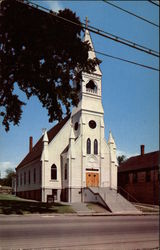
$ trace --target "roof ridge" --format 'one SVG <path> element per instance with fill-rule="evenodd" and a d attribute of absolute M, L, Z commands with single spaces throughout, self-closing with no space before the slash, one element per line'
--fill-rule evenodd
<path fill-rule="evenodd" d="M 132 171 L 140 169 L 149 168 L 154 167 L 152 166 L 156 166 L 158 167 L 160 155 L 160 151 L 158 150 L 159 151 L 155 151 L 148 153 L 147 153 L 143 155 L 139 155 L 131 157 L 122 163 L 121 163 L 119 167 L 119 171 Z"/>

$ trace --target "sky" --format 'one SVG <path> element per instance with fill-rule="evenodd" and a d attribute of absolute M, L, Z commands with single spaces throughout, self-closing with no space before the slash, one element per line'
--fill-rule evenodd
<path fill-rule="evenodd" d="M 144 144 L 146 153 L 159 150 L 159 72 L 117 60 L 97 54 L 97 56 L 102 62 L 100 66 L 102 73 L 102 101 L 104 109 L 105 132 L 105 136 L 108 141 L 109 130 L 111 130 L 117 146 L 117 155 L 123 155 L 130 157 L 140 153 L 140 145 Z M 67 8 L 71 9 L 80 19 L 83 23 L 87 15 L 90 25 L 154 50 L 159 51 L 159 28 L 139 19 L 111 6 L 103 1 L 52 1 L 33 1 L 40 5 L 56 11 Z M 47 112 L 41 105 L 36 97 L 32 97 L 23 109 L 23 114 L 19 126 L 15 126 L 11 125 L 9 132 L 5 132 L 4 127 L 0 126 L 0 169 L 1 177 L 5 177 L 5 170 L 8 168 L 15 168 L 29 151 L 29 136 L 33 136 L 33 143 L 35 144 L 42 134 L 42 128 L 50 129 L 57 122 L 49 123 Z M 95 50 L 101 52 L 126 59 L 157 68 L 159 67 L 158 58 L 140 51 L 91 33 L 91 35 Z M 159 16 L 158 7 L 148 1 L 114 1 L 113 3 L 146 19 L 158 24 Z M 17 90 L 22 100 L 26 97 Z"/>

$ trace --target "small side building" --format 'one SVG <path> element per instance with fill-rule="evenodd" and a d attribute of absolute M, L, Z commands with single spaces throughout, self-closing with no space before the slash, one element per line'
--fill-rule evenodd
<path fill-rule="evenodd" d="M 118 187 L 119 191 L 125 198 L 129 198 L 131 202 L 132 201 L 136 201 L 136 200 L 141 203 L 152 204 L 158 205 L 159 203 L 159 171 L 160 155 L 160 151 L 158 151 L 147 153 L 144 152 L 144 145 L 141 145 L 141 151 L 140 155 L 129 158 L 118 167 Z"/>

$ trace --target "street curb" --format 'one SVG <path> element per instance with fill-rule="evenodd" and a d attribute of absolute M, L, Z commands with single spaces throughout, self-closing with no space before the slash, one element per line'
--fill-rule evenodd
<path fill-rule="evenodd" d="M 4 214 L 0 214 L 0 218 L 3 217 L 19 217 L 26 216 L 24 217 L 35 216 L 51 217 L 60 216 L 72 216 L 85 217 L 89 216 L 88 217 L 94 216 L 96 217 L 105 216 L 112 216 L 110 217 L 117 216 L 151 216 L 155 215 L 153 216 L 159 215 L 159 213 L 136 213 L 138 214 L 132 213 L 125 213 L 127 214 L 121 213 L 91 213 L 69 213 L 59 214 L 51 213 L 49 214 L 23 214 L 25 215 L 12 214 L 8 215 Z"/>
<path fill-rule="evenodd" d="M 139 213 L 135 214 L 134 212 L 133 214 L 129 213 L 131 214 L 127 213 L 128 214 L 119 213 L 113 214 L 115 213 L 111 214 L 106 213 L 102 214 L 100 213 L 88 214 L 80 214 L 80 213 L 76 215 L 84 217 L 83 216 L 85 217 L 86 216 L 98 216 L 96 217 L 101 216 L 112 216 L 110 217 L 119 216 L 151 216 L 155 215 L 155 216 L 160 214 L 158 213 Z"/>

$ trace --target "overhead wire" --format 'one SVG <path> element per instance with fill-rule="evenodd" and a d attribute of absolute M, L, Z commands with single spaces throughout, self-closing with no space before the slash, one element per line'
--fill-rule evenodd
<path fill-rule="evenodd" d="M 160 7 L 160 4 L 157 3 L 151 0 L 148 0 L 148 2 L 149 2 L 159 7 Z"/>
<path fill-rule="evenodd" d="M 149 54 L 159 57 L 159 53 L 156 51 L 152 49 L 150 49 L 144 46 L 140 45 L 136 43 L 120 37 L 110 33 L 102 30 L 98 28 L 96 28 L 90 25 L 88 25 L 87 29 L 92 32 L 97 34 L 94 30 L 97 30 L 98 34 L 98 35 L 100 35 L 113 40 L 117 42 L 119 42 L 123 44 L 133 48 L 136 49 L 140 50 Z M 109 37 L 103 34 L 106 34 L 112 36 L 110 37 Z M 84 23 L 81 24 L 85 25 Z M 92 28 L 93 30 L 91 30 Z M 85 29 L 85 26 L 84 27 Z M 100 32 L 102 33 L 99 33 Z"/>
<path fill-rule="evenodd" d="M 159 28 L 160 26 L 156 24 L 149 20 L 145 19 L 145 18 L 131 12 L 125 9 L 120 7 L 121 6 L 117 6 L 117 5 L 110 2 L 106 0 L 101 0 L 104 2 L 118 9 L 131 15 L 144 21 L 155 26 Z"/>
<path fill-rule="evenodd" d="M 115 35 L 108 32 L 102 30 L 98 28 L 88 25 L 87 28 L 90 32 L 94 33 L 101 36 L 112 40 L 128 46 L 130 47 L 146 53 L 152 55 L 156 57 L 159 57 L 159 53 L 158 52 L 154 50 L 138 44 L 134 42 L 128 40 Z M 23 0 L 17 0 L 17 1 L 22 3 L 26 3 L 31 6 L 38 8 L 39 6 L 39 8 L 47 10 L 48 12 L 57 18 L 65 21 L 72 24 L 76 25 L 80 27 L 85 28 L 86 24 L 82 22 L 81 23 L 77 23 L 68 19 L 57 15 L 57 13 L 50 10 L 44 7 L 40 6 L 36 4 L 31 1 L 26 0 L 22 1 Z"/>
<path fill-rule="evenodd" d="M 126 62 L 132 64 L 143 67 L 149 69 L 157 71 L 160 71 L 160 70 L 151 66 L 146 65 L 138 63 L 139 62 L 132 61 L 119 57 L 107 54 L 108 53 L 100 52 L 95 50 L 93 51 L 97 54 L 99 54 L 103 56 L 109 57 L 113 59 L 115 59 Z"/>
<path fill-rule="evenodd" d="M 62 20 L 66 21 L 75 25 L 77 25 L 86 29 L 92 32 L 101 35 L 93 29 L 97 29 L 96 28 L 92 26 L 90 26 L 86 28 L 84 23 L 81 22 L 80 24 L 77 23 L 63 17 L 57 16 L 56 12 L 51 11 L 48 9 L 44 7 L 38 5 L 33 3 L 30 1 L 26 0 L 22 1 L 23 0 L 16 0 L 19 2 L 26 2 L 27 4 L 31 3 L 33 8 L 36 5 L 36 7 L 39 7 L 46 10 L 51 14 Z M 104 56 L 119 60 L 129 63 L 146 68 L 157 71 L 159 71 L 159 69 L 146 65 L 138 63 L 139 62 L 132 61 L 122 58 L 110 55 L 109 54 L 97 51 L 95 51 L 95 53 L 100 54 Z M 153 52 L 157 53 L 159 53 L 155 51 L 147 48 L 145 47 L 134 43 L 136 47 L 136 45 L 140 46 L 145 49 L 147 49 L 153 53 Z M 118 37 L 116 37 L 116 41 L 120 41 L 117 39 L 121 39 Z M 105 34 L 101 34 L 102 36 L 106 36 Z M 143 49 L 137 48 L 138 49 L 143 51 Z M 109 38 L 113 40 L 115 39 L 113 38 Z M 153 54 L 158 57 L 160 56 Z M 111 34 L 107 32 L 105 32 L 108 34 Z M 126 41 L 129 41 L 125 39 L 123 39 Z M 100 29 L 97 30 L 101 31 Z M 123 43 L 122 41 L 119 42 Z M 145 51 L 144 51 L 144 52 L 148 53 Z M 132 45 L 127 45 L 130 46 Z M 102 32 L 104 32 L 103 30 Z"/>

